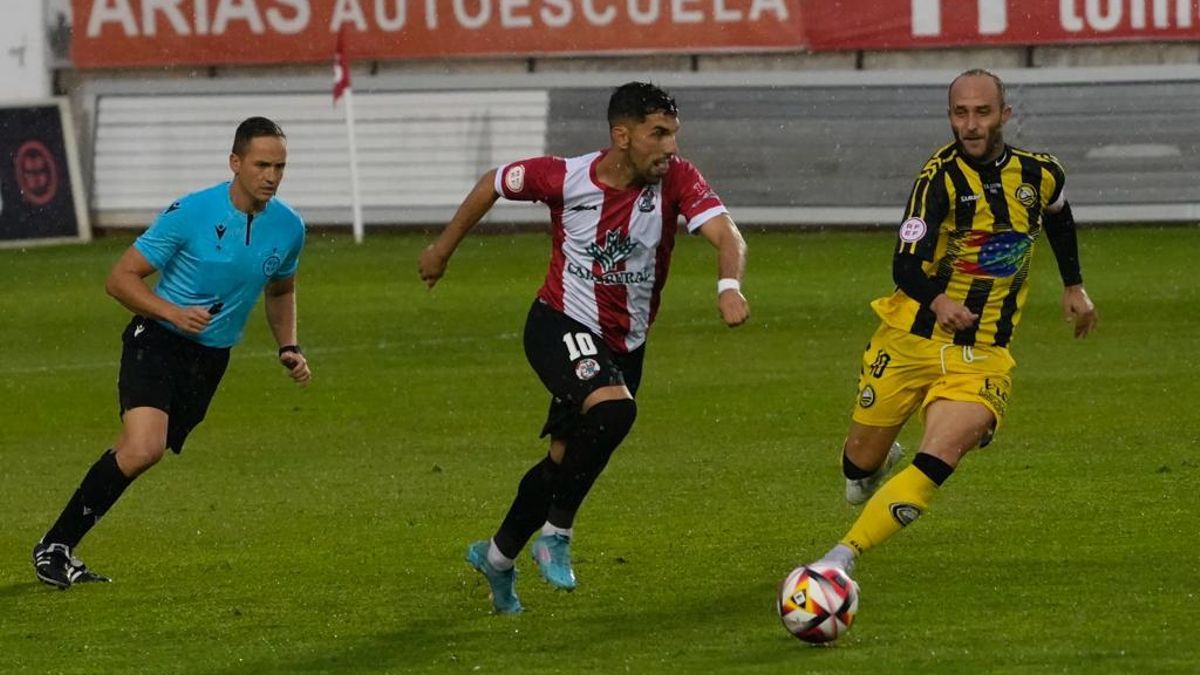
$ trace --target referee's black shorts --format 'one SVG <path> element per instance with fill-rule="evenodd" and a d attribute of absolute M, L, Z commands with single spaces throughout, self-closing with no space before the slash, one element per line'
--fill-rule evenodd
<path fill-rule="evenodd" d="M 550 404 L 547 420 L 541 432 L 541 437 L 566 438 L 572 433 L 582 418 L 581 407 L 588 395 L 601 387 L 624 384 L 635 397 L 641 381 L 645 344 L 629 353 L 614 352 L 584 325 L 549 306 L 539 299 L 534 301 L 525 323 L 524 344 L 527 359 L 553 397 Z"/>
<path fill-rule="evenodd" d="M 230 349 L 208 347 L 170 331 L 151 319 L 135 315 L 122 334 L 123 347 L 118 386 L 120 413 L 139 407 L 153 407 L 168 413 L 168 429 L 166 446 L 178 454 L 191 430 L 203 420 L 228 364 Z"/>

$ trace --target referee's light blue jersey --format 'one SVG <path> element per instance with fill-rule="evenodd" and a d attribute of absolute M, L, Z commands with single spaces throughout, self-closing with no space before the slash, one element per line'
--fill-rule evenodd
<path fill-rule="evenodd" d="M 154 291 L 159 297 L 182 307 L 196 306 L 208 309 L 220 303 L 220 310 L 198 336 L 185 335 L 169 322 L 159 321 L 164 327 L 207 346 L 229 348 L 241 340 L 248 316 L 267 283 L 272 280 L 289 278 L 296 273 L 305 236 L 303 220 L 291 207 L 277 198 L 271 199 L 260 213 L 249 215 L 237 209 L 230 198 L 229 181 L 188 195 L 168 206 L 133 245 L 161 274 Z"/>

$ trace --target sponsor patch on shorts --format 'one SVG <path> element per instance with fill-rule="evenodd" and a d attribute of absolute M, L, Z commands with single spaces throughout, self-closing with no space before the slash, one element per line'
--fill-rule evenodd
<path fill-rule="evenodd" d="M 579 361 L 575 367 L 575 373 L 578 379 L 585 381 L 589 380 L 595 377 L 601 371 L 600 364 L 595 360 L 590 358 L 586 358 Z"/>

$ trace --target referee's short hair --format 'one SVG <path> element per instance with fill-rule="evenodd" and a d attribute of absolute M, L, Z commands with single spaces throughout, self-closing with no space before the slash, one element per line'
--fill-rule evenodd
<path fill-rule="evenodd" d="M 267 118 L 258 116 L 248 118 L 241 122 L 237 128 L 231 152 L 243 158 L 251 140 L 258 137 L 271 136 L 286 140 L 286 136 L 278 124 Z"/>

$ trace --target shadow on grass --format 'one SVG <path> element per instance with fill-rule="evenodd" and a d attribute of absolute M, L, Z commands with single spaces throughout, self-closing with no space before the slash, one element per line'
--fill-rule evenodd
<path fill-rule="evenodd" d="M 474 596 L 470 608 L 457 615 L 403 620 L 386 630 L 348 642 L 344 641 L 290 657 L 260 658 L 231 666 L 217 673 L 318 672 L 381 672 L 416 671 L 565 672 L 666 671 L 702 667 L 716 671 L 739 670 L 772 672 L 806 663 L 814 667 L 814 658 L 829 666 L 836 650 L 815 649 L 799 644 L 782 629 L 770 606 L 774 584 L 766 583 L 730 590 L 721 597 L 687 598 L 687 603 L 675 606 L 654 605 L 644 607 L 616 604 L 591 612 L 585 598 L 561 596 L 556 608 L 534 609 L 522 616 L 498 616 L 482 613 Z"/>
<path fill-rule="evenodd" d="M 12 597 L 40 592 L 54 592 L 55 590 L 35 580 L 26 582 L 14 582 L 6 585 L 0 586 L 0 597 Z"/>

